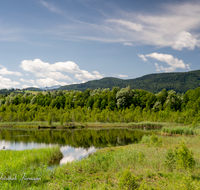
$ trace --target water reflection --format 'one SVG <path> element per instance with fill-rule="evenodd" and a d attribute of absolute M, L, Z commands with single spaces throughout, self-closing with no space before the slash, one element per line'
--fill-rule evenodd
<path fill-rule="evenodd" d="M 0 149 L 3 149 L 4 145 L 6 150 L 10 149 L 11 150 L 21 150 L 26 149 L 39 148 L 50 147 L 56 145 L 60 145 L 62 152 L 64 156 L 62 160 L 57 164 L 61 164 L 75 160 L 85 157 L 91 153 L 95 152 L 97 149 L 105 147 L 109 144 L 113 146 L 120 146 L 139 142 L 144 134 L 148 133 L 150 132 L 144 132 L 136 130 L 120 129 L 115 129 L 93 130 L 16 130 L 0 129 Z"/>
<path fill-rule="evenodd" d="M 90 154 L 96 151 L 97 150 L 93 147 L 91 147 L 87 150 L 83 148 L 73 148 L 68 146 L 65 146 L 61 147 L 61 152 L 63 153 L 64 157 L 61 159 L 60 164 L 62 164 L 73 161 L 74 160 L 79 160 L 84 157 L 85 157 Z"/>

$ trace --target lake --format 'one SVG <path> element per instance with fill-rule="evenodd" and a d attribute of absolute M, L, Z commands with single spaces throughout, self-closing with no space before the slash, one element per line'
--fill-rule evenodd
<path fill-rule="evenodd" d="M 85 157 L 94 152 L 98 149 L 103 148 L 109 146 L 121 146 L 133 143 L 138 143 L 141 139 L 144 134 L 148 134 L 152 132 L 138 130 L 120 129 L 99 129 L 91 130 L 87 129 L 75 130 L 28 130 L 16 129 L 10 128 L 12 129 L 0 129 L 0 150 L 4 149 L 7 150 L 20 150 L 36 148 L 41 148 L 54 146 L 59 145 L 63 154 L 63 158 L 59 161 L 53 164 L 56 165 L 63 164 L 67 162 L 70 162 L 74 160 L 79 160 Z"/>

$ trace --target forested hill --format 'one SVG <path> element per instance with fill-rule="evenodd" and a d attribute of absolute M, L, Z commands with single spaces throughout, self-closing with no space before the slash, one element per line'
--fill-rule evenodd
<path fill-rule="evenodd" d="M 143 76 L 138 78 L 125 80 L 112 77 L 107 77 L 99 80 L 95 80 L 80 84 L 76 84 L 63 86 L 56 90 L 77 90 L 84 91 L 89 88 L 91 89 L 104 88 L 109 88 L 118 87 L 123 88 L 127 86 L 129 86 L 133 89 L 141 89 L 149 91 L 155 93 L 160 91 L 165 88 L 167 91 L 172 89 L 179 93 L 185 92 L 190 89 L 194 89 L 198 87 L 200 87 L 200 70 L 196 70 L 196 71 L 185 72 L 167 73 L 151 74 Z"/>

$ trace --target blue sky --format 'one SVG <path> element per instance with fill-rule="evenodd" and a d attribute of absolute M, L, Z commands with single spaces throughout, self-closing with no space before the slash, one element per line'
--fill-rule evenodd
<path fill-rule="evenodd" d="M 200 49 L 200 1 L 168 0 L 163 1 L 157 0 L 122 0 L 32 0 L 8 0 L 1 2 L 0 7 L 0 89 L 5 88 L 25 88 L 29 86 L 40 87 L 80 83 L 105 77 L 116 77 L 124 79 L 130 79 L 140 77 L 144 75 L 152 73 L 173 72 L 185 72 L 199 69 Z"/>

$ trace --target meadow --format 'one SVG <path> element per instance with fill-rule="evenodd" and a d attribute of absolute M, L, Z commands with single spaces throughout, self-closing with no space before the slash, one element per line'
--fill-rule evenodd
<path fill-rule="evenodd" d="M 200 139 L 200 135 L 187 135 L 183 134 L 178 136 L 167 136 L 152 134 L 154 135 L 144 135 L 139 143 L 125 146 L 121 146 L 115 147 L 109 146 L 98 151 L 79 161 L 74 161 L 58 167 L 53 170 L 48 170 L 45 164 L 53 159 L 58 158 L 59 152 L 58 147 L 38 150 L 26 150 L 23 155 L 17 151 L 8 151 L 1 155 L 1 161 L 7 158 L 4 162 L 5 167 L 0 170 L 8 176 L 13 173 L 18 174 L 24 171 L 28 177 L 37 178 L 41 178 L 41 180 L 29 181 L 2 181 L 3 189 L 14 189 L 18 188 L 25 189 L 46 189 L 50 190 L 83 189 L 141 189 L 148 190 L 153 189 L 157 190 L 168 189 L 181 189 L 185 190 L 194 189 L 200 189 L 200 147 L 199 143 Z M 24 154 L 28 157 L 23 158 Z"/>
<path fill-rule="evenodd" d="M 0 150 L 0 174 L 1 172 L 0 181 L 0 188 L 3 189 L 26 189 L 32 186 L 34 186 L 43 183 L 48 180 L 53 173 L 54 172 L 48 169 L 48 165 L 56 160 L 57 160 L 61 159 L 63 155 L 60 151 L 60 147 L 56 146 L 55 147 L 49 148 L 26 150 L 18 151 L 20 150 Z"/>

